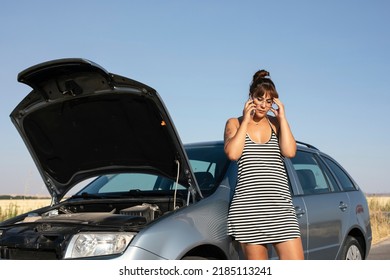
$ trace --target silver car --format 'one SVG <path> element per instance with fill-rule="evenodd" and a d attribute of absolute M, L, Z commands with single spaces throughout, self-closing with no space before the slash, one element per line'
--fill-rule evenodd
<path fill-rule="evenodd" d="M 27 146 L 52 197 L 52 205 L 0 222 L 0 259 L 111 259 L 134 260 L 196 259 L 242 259 L 243 255 L 237 242 L 227 235 L 226 221 L 229 205 L 236 185 L 237 165 L 226 158 L 222 141 L 182 145 L 172 120 L 157 92 L 153 88 L 133 80 L 110 73 L 91 61 L 80 59 L 62 59 L 39 64 L 19 73 L 18 80 L 32 87 L 31 91 L 11 113 L 11 118 Z M 363 259 L 367 257 L 371 244 L 371 231 L 368 206 L 363 192 L 343 168 L 333 159 L 310 145 L 300 143 L 296 157 L 285 160 L 296 213 L 299 220 L 306 259 Z M 71 190 L 85 182 L 85 186 L 70 196 Z M 271 258 L 277 257 L 270 246 Z"/>

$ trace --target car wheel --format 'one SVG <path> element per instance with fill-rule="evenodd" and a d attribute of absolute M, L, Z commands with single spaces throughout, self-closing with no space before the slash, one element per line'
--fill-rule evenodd
<path fill-rule="evenodd" d="M 361 246 L 358 241 L 354 237 L 350 236 L 348 236 L 343 247 L 343 252 L 341 256 L 341 259 L 346 260 L 362 260 L 363 258 L 363 252 Z"/>

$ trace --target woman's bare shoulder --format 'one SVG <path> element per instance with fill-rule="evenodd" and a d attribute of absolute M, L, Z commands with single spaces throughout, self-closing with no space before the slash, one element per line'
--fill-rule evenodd
<path fill-rule="evenodd" d="M 269 115 L 267 116 L 274 130 L 277 132 L 279 128 L 279 123 L 276 117 L 274 116 Z"/>
<path fill-rule="evenodd" d="M 227 124 L 238 126 L 240 125 L 242 117 L 231 117 L 233 118 L 229 118 L 226 123 Z"/>

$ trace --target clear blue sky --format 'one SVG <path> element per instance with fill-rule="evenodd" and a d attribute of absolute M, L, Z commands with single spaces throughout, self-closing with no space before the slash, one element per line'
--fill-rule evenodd
<path fill-rule="evenodd" d="M 0 81 L 2 86 L 0 108 L 0 167 L 1 173 L 0 194 L 48 194 L 28 152 L 9 118 L 9 114 L 21 99 L 30 91 L 29 87 L 16 81 L 17 74 L 25 68 L 44 61 L 67 57 L 80 57 L 89 59 L 101 65 L 109 71 L 141 81 L 157 89 L 168 107 L 183 141 L 188 142 L 222 139 L 225 122 L 230 117 L 241 115 L 252 74 L 261 67 L 267 69 L 276 84 L 295 137 L 299 140 L 313 144 L 339 161 L 355 179 L 365 192 L 372 193 L 389 192 L 389 167 L 390 119 L 388 115 L 390 100 L 389 90 L 390 42 L 390 2 L 385 0 L 275 1 L 252 0 L 228 1 L 219 0 L 155 1 L 72 1 L 19 1 L 3 1 L 0 11 Z"/>

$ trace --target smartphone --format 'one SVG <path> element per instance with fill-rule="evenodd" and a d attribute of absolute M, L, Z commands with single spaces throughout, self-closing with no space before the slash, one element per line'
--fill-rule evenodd
<path fill-rule="evenodd" d="M 254 108 L 251 112 L 251 116 L 253 117 L 255 113 L 255 109 Z M 251 96 L 250 98 L 252 105 L 254 102 L 253 98 Z"/>

